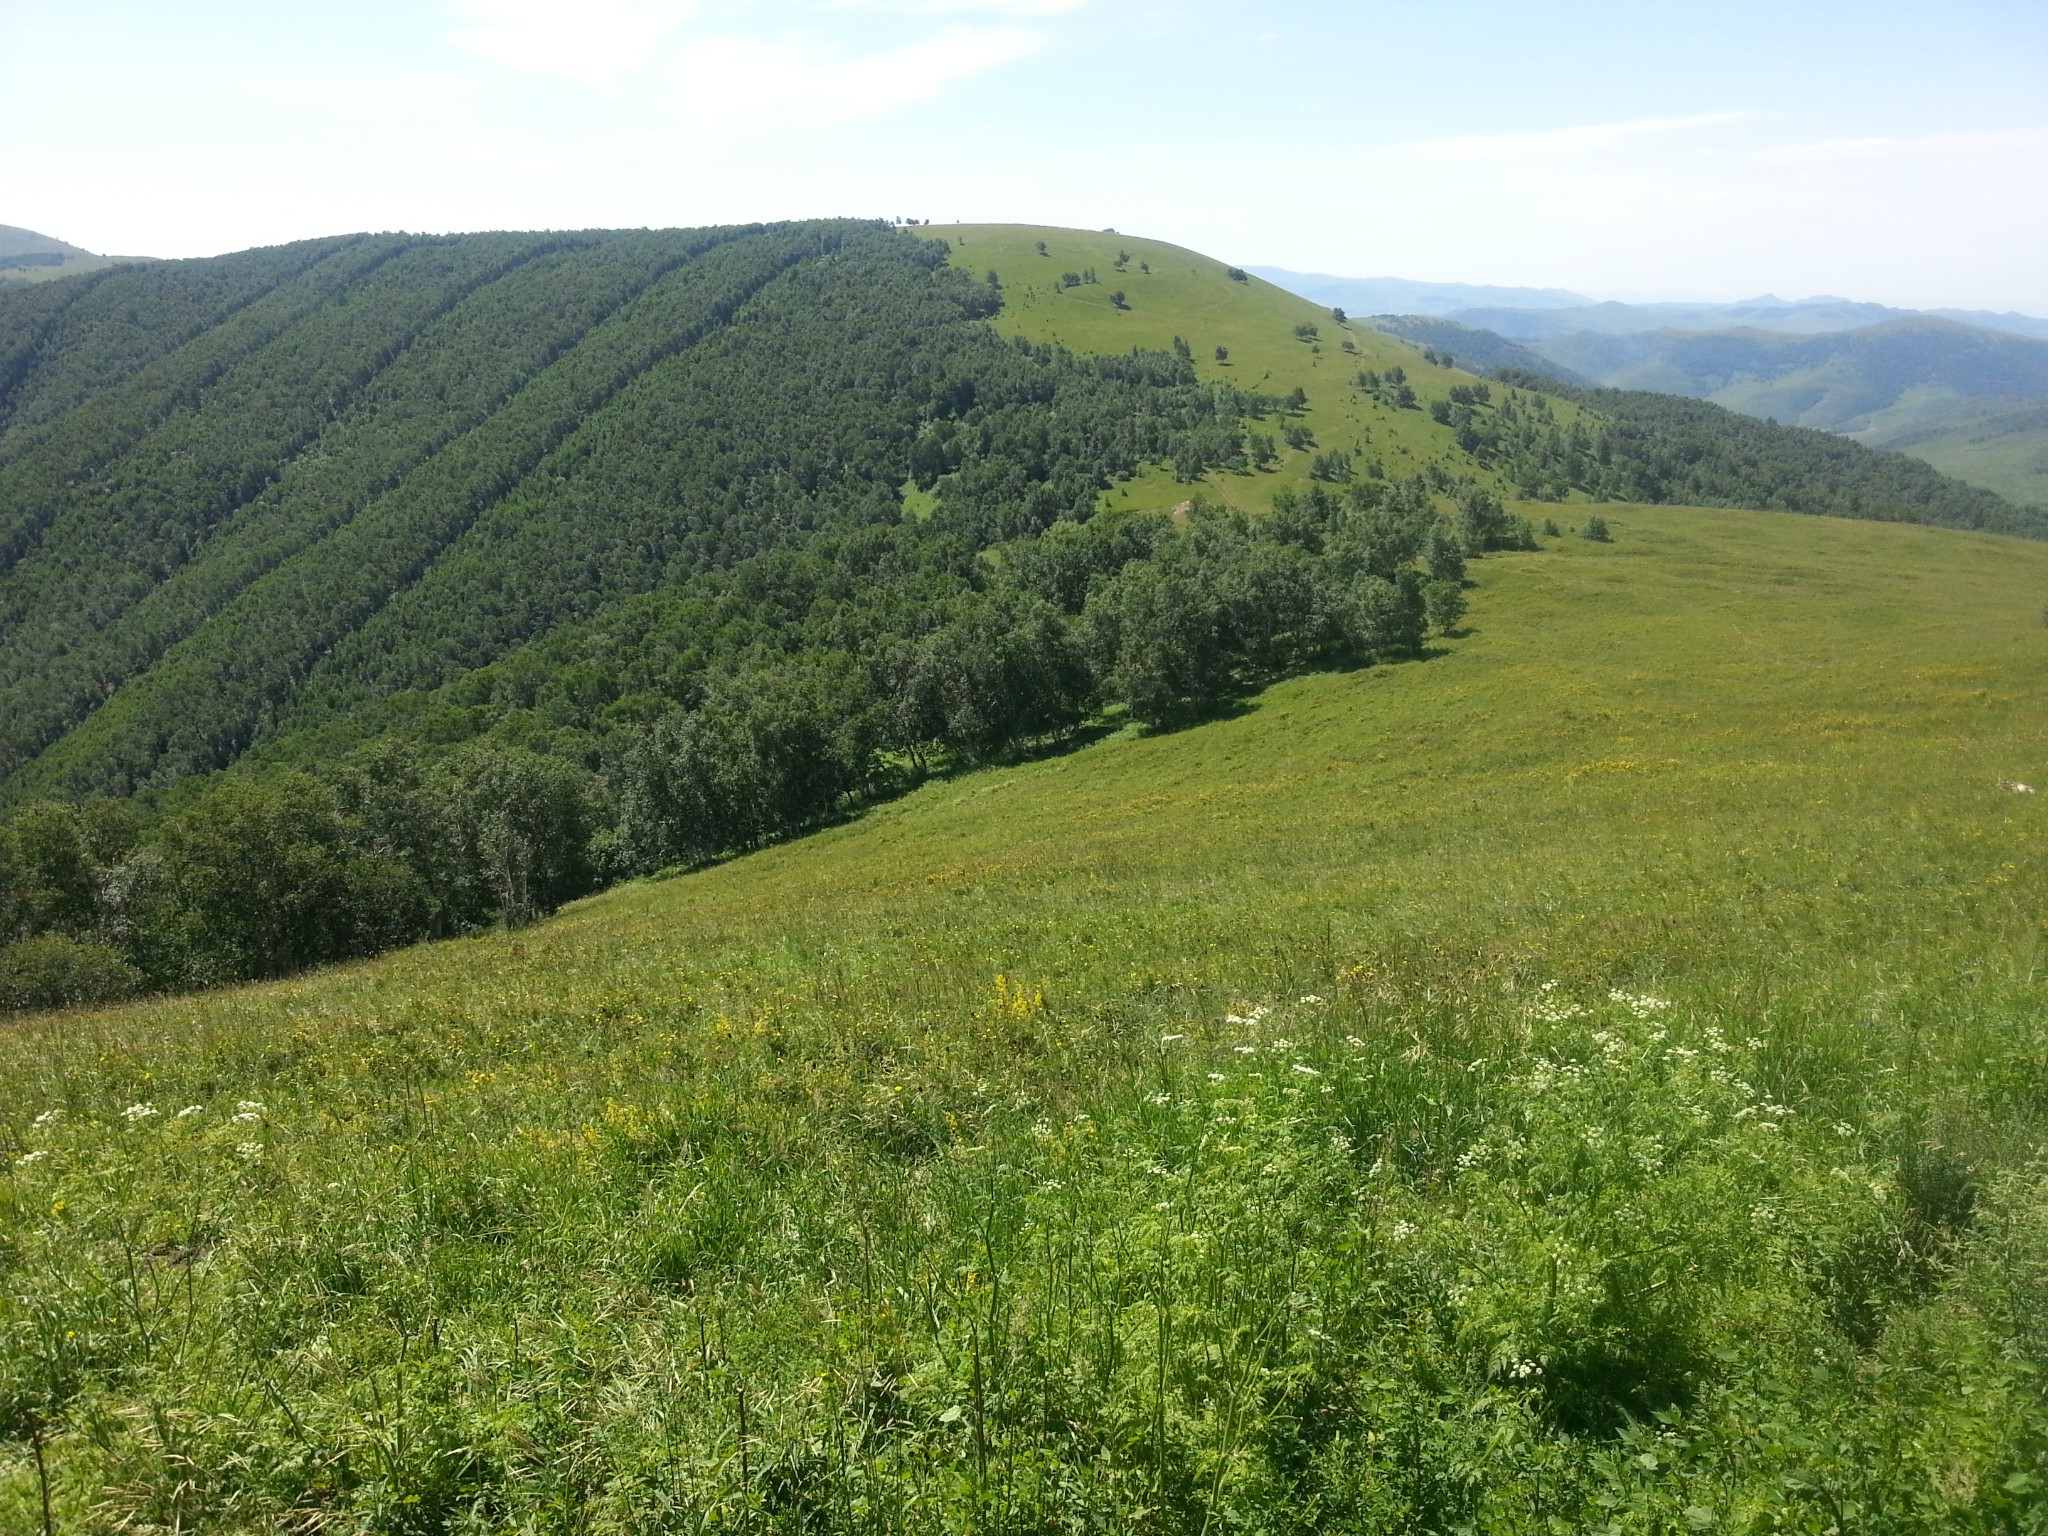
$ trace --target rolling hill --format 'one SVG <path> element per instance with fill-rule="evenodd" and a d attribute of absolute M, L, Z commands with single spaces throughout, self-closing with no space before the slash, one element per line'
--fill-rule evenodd
<path fill-rule="evenodd" d="M 2048 529 L 1916 462 L 1686 399 L 1476 376 L 1197 253 L 1105 232 L 821 223 L 690 231 L 336 239 L 0 294 L 0 651 L 14 813 L 0 824 L 0 1002 L 143 1000 L 14 1016 L 0 1032 L 0 1529 L 961 1531 L 2027 1530 L 2048 1480 L 2048 1224 L 2041 715 L 2048 541 L 1909 522 Z"/>
<path fill-rule="evenodd" d="M 1505 369 L 1548 374 L 1569 383 L 1666 392 L 1707 399 L 1749 414 L 1845 434 L 1866 445 L 1910 454 L 2021 505 L 2048 505 L 2048 442 L 2036 420 L 2048 395 L 2048 321 L 2020 314 L 1952 309 L 1913 311 L 1835 298 L 1784 301 L 1769 296 L 1744 303 L 1558 303 L 1547 290 L 1460 302 L 1456 288 L 1396 284 L 1355 294 L 1388 300 L 1372 323 L 1493 372 Z M 1291 291 L 1332 304 L 1344 281 L 1259 268 Z"/>
<path fill-rule="evenodd" d="M 536 927 L 428 946 L 286 983 L 25 1022 L 1 1035 L 0 1527 L 32 1530 L 46 1489 L 58 1519 L 201 1529 L 723 1528 L 934 1531 L 972 1524 L 1521 1532 L 1533 1529 L 2027 1530 L 2048 1465 L 2041 1320 L 2048 1209 L 2038 1161 L 2048 1114 L 2038 886 L 2048 871 L 2040 785 L 2048 545 L 1943 530 L 1725 511 L 1607 507 L 1612 543 L 1572 539 L 1479 562 L 1468 629 L 1417 662 L 1284 681 L 1231 718 L 937 781 L 849 825 L 696 873 L 618 888 Z"/>
<path fill-rule="evenodd" d="M 39 282 L 101 270 L 128 258 L 116 258 L 97 255 L 80 247 L 22 228 L 0 225 L 0 285 Z"/>

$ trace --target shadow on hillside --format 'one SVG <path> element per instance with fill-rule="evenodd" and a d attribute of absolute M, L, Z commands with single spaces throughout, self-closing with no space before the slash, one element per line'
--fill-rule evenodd
<path fill-rule="evenodd" d="M 974 774 L 1064 757 L 1132 729 L 1137 724 L 1121 713 L 1094 719 L 1060 736 L 1052 737 L 988 758 L 939 761 L 919 767 L 907 761 L 892 764 L 888 776 L 861 797 L 789 835 L 732 850 L 692 864 L 672 866 L 613 884 L 664 882 L 724 865 L 739 858 L 856 822 L 866 814 L 929 785 L 951 782 Z M 1198 716 L 1137 728 L 1146 737 L 1174 736 L 1206 725 L 1245 718 L 1262 708 L 1264 694 L 1275 684 L 1301 677 L 1351 674 L 1385 668 L 1423 664 L 1455 653 L 1448 647 L 1426 643 L 1419 654 L 1359 665 L 1312 668 L 1269 679 L 1220 701 Z M 1466 626 L 1441 638 L 1464 639 L 1478 631 Z"/>

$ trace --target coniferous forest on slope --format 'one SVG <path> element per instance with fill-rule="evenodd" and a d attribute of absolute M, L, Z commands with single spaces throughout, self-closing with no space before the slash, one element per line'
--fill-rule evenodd
<path fill-rule="evenodd" d="M 1276 675 L 1420 654 L 1427 630 L 1456 627 L 1467 558 L 1534 539 L 1490 490 L 1795 510 L 2037 533 L 2042 519 L 1903 459 L 1693 403 L 1515 378 L 1424 402 L 1394 374 L 1357 380 L 1441 427 L 1441 456 L 1407 478 L 1319 454 L 1319 482 L 1257 519 L 1207 508 L 1194 481 L 1253 465 L 1299 403 L 1196 380 L 1189 349 L 1093 358 L 1001 339 L 987 325 L 1003 289 L 945 265 L 944 248 L 870 223 L 832 222 L 690 231 L 333 239 L 203 261 L 126 267 L 0 296 L 0 793 L 15 810 L 0 841 L 0 1003 L 31 1006 L 260 976 L 541 912 L 617 878 L 701 862 L 811 828 L 946 766 L 987 761 L 1070 739 L 1106 707 L 1155 727 L 1194 721 Z M 1103 488 L 1161 462 L 1191 484 L 1180 520 L 1096 512 Z"/>

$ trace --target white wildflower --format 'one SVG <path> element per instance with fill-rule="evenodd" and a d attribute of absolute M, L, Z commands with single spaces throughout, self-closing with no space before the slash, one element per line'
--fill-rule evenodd
<path fill-rule="evenodd" d="M 64 1118 L 66 1112 L 59 1108 L 44 1111 L 35 1118 L 33 1125 L 38 1128 L 47 1128 L 56 1124 Z"/>
<path fill-rule="evenodd" d="M 1539 1361 L 1531 1359 L 1523 1359 L 1515 1362 L 1509 1367 L 1507 1374 L 1511 1379 L 1524 1380 L 1542 1375 L 1543 1367 Z"/>
<path fill-rule="evenodd" d="M 129 1106 L 121 1112 L 124 1118 L 132 1125 L 151 1117 L 156 1116 L 159 1112 L 153 1104 L 145 1103 L 137 1103 Z"/>
<path fill-rule="evenodd" d="M 183 1119 L 202 1113 L 202 1106 L 194 1104 L 185 1107 L 177 1111 L 173 1117 L 175 1119 Z"/>
<path fill-rule="evenodd" d="M 1177 1033 L 1163 1034 L 1160 1038 L 1162 1044 L 1180 1042 L 1186 1039 L 1185 1034 Z"/>
<path fill-rule="evenodd" d="M 1299 1003 L 1306 1006 L 1323 1006 L 1327 1000 L 1318 995 L 1309 994 L 1299 997 Z"/>
<path fill-rule="evenodd" d="M 1219 1083 L 1225 1081 L 1225 1074 L 1220 1072 L 1212 1072 L 1207 1074 L 1208 1080 L 1215 1083 Z"/>
<path fill-rule="evenodd" d="M 237 1144 L 236 1149 L 237 1154 L 245 1159 L 253 1160 L 261 1157 L 264 1149 L 261 1143 L 253 1141 L 244 1141 Z"/>
<path fill-rule="evenodd" d="M 1416 1225 L 1404 1220 L 1395 1222 L 1390 1234 L 1392 1240 L 1397 1242 L 1402 1241 L 1413 1235 L 1417 1230 Z"/>
<path fill-rule="evenodd" d="M 1149 1096 L 1147 1102 L 1155 1106 L 1162 1106 L 1171 1103 L 1171 1095 L 1164 1092 L 1159 1092 Z"/>
<path fill-rule="evenodd" d="M 238 1123 L 247 1123 L 258 1122 L 263 1118 L 259 1111 L 243 1111 L 232 1116 L 231 1121 Z"/>
<path fill-rule="evenodd" d="M 261 1113 L 266 1108 L 262 1102 L 247 1100 L 237 1101 L 237 1110 L 246 1113 Z"/>
<path fill-rule="evenodd" d="M 36 1150 L 23 1155 L 16 1159 L 16 1166 L 29 1166 L 50 1156 L 47 1150 Z"/>
<path fill-rule="evenodd" d="M 1318 1070 L 1302 1063 L 1297 1062 L 1292 1065 L 1292 1072 L 1311 1077 L 1318 1077 L 1322 1075 Z"/>
<path fill-rule="evenodd" d="M 1255 1054 L 1257 1050 L 1257 1046 L 1252 1044 L 1246 1044 L 1233 1047 L 1235 1053 L 1241 1055 L 1250 1055 Z"/>

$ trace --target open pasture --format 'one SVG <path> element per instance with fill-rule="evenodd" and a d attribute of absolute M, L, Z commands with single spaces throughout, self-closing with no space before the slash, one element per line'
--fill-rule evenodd
<path fill-rule="evenodd" d="M 2042 905 L 2048 789 L 2048 547 L 1944 531 L 1743 513 L 1605 507 L 1615 538 L 1477 561 L 1469 628 L 1426 661 L 1280 684 L 1227 720 L 937 782 L 840 828 L 699 873 L 613 890 L 530 930 L 429 946 L 275 985 L 10 1024 L 0 1044 L 0 1529 L 86 1531 L 1221 1530 L 2032 1531 L 2046 1502 L 2048 1005 Z"/>

